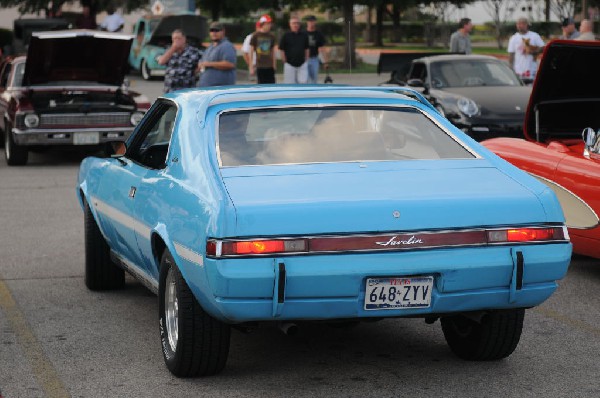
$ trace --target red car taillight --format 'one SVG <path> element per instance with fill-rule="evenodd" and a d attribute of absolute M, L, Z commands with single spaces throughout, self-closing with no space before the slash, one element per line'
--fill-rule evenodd
<path fill-rule="evenodd" d="M 565 235 L 563 227 L 553 227 L 551 228 L 522 228 L 499 230 L 488 231 L 488 239 L 490 243 L 520 242 L 524 243 L 529 242 L 550 241 L 555 240 L 565 240 Z"/>

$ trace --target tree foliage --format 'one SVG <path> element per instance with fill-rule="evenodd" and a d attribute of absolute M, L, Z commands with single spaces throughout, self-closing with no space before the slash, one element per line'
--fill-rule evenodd
<path fill-rule="evenodd" d="M 69 1 L 65 0 L 56 0 L 52 1 L 44 0 L 0 0 L 0 7 L 6 8 L 9 7 L 18 7 L 19 13 L 36 13 L 42 11 L 50 12 L 49 6 L 56 10 Z M 104 11 L 110 6 L 122 7 L 126 11 L 132 11 L 149 5 L 148 0 L 82 0 L 78 2 L 82 5 L 89 6 L 93 14 Z"/>

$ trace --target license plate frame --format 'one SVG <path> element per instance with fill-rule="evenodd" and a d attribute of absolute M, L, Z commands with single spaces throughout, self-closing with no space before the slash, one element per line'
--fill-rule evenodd
<path fill-rule="evenodd" d="M 370 311 L 375 310 L 401 310 L 430 308 L 434 281 L 434 276 L 399 276 L 397 277 L 384 277 L 366 278 L 365 285 L 364 310 Z"/>
<path fill-rule="evenodd" d="M 73 145 L 95 145 L 100 143 L 99 132 L 77 132 L 73 134 Z"/>

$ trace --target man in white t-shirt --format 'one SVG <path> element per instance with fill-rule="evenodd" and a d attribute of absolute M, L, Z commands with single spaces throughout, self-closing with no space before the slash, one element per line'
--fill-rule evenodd
<path fill-rule="evenodd" d="M 537 68 L 536 57 L 541 51 L 545 43 L 538 34 L 529 30 L 529 24 L 527 18 L 519 18 L 516 23 L 517 32 L 510 38 L 508 46 L 509 60 L 510 64 L 513 69 L 520 77 L 526 81 L 533 81 Z"/>
<path fill-rule="evenodd" d="M 107 9 L 107 14 L 108 14 L 100 25 L 100 29 L 110 32 L 118 32 L 122 30 L 125 22 L 122 16 L 117 12 L 113 6 L 109 6 Z"/>
<path fill-rule="evenodd" d="M 252 55 L 252 47 L 250 43 L 252 37 L 254 33 L 260 30 L 261 25 L 260 21 L 257 21 L 256 24 L 255 32 L 251 33 L 247 35 L 243 42 L 241 49 L 243 58 L 248 66 L 249 74 L 249 80 L 253 81 L 257 78 L 251 73 L 252 69 L 250 66 L 251 58 L 254 65 L 256 65 L 256 59 Z"/>

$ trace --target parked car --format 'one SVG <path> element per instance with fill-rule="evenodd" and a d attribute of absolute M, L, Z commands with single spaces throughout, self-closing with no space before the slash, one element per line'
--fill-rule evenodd
<path fill-rule="evenodd" d="M 482 142 L 485 146 L 521 169 L 548 180 L 573 193 L 587 203 L 591 210 L 580 209 L 572 216 L 580 218 L 574 228 L 569 229 L 575 252 L 600 259 L 600 229 L 597 225 L 596 214 L 600 214 L 600 130 L 600 100 L 597 95 L 600 90 L 596 68 L 600 61 L 600 43 L 592 42 L 555 40 L 546 45 L 535 80 L 524 126 L 525 139 L 500 138 Z"/>
<path fill-rule="evenodd" d="M 393 72 L 392 79 L 386 84 L 405 84 L 422 92 L 436 108 L 457 127 L 478 141 L 499 136 L 521 137 L 527 102 L 532 88 L 525 85 L 508 65 L 507 63 L 491 56 L 454 54 L 446 55 L 427 56 L 413 60 L 408 73 L 405 77 Z"/>
<path fill-rule="evenodd" d="M 56 30 L 62 30 L 70 28 L 70 23 L 66 20 L 62 18 L 49 18 L 45 19 L 39 18 L 28 18 L 24 19 L 17 19 L 13 21 L 13 32 L 12 45 L 9 51 L 11 55 L 19 55 L 26 54 L 30 39 L 33 32 Z"/>
<path fill-rule="evenodd" d="M 23 165 L 27 163 L 29 147 L 64 145 L 102 145 L 107 142 L 127 139 L 150 105 L 146 97 L 130 90 L 123 84 L 128 54 L 132 39 L 130 35 L 81 30 L 32 33 L 27 57 L 21 56 L 9 59 L 0 68 L 0 132 L 3 136 L 7 165 Z"/>
<path fill-rule="evenodd" d="M 182 14 L 180 15 L 159 15 L 145 16 L 139 19 L 134 26 L 134 31 L 135 39 L 129 55 L 129 65 L 134 69 L 139 71 L 145 80 L 149 80 L 154 77 L 164 76 L 167 66 L 158 64 L 157 58 L 163 54 L 171 44 L 171 34 L 176 29 L 181 29 L 186 35 L 187 43 L 200 49 L 203 49 L 202 41 L 206 38 L 208 33 L 206 17 L 192 14 Z"/>
<path fill-rule="evenodd" d="M 397 317 L 421 317 L 432 323 L 440 317 L 445 337 L 453 353 L 467 360 L 497 360 L 512 354 L 520 338 L 525 310 L 543 302 L 554 292 L 568 268 L 571 252 L 562 210 L 551 189 L 486 150 L 447 121 L 420 94 L 409 88 L 332 86 L 299 86 L 187 89 L 158 98 L 116 158 L 85 158 L 80 167 L 77 189 L 85 220 L 85 283 L 92 291 L 123 287 L 125 269 L 158 294 L 161 342 L 166 366 L 176 376 L 206 375 L 221 372 L 227 360 L 231 327 L 246 328 L 260 322 L 279 322 L 283 330 L 298 320 L 355 321 Z"/>

